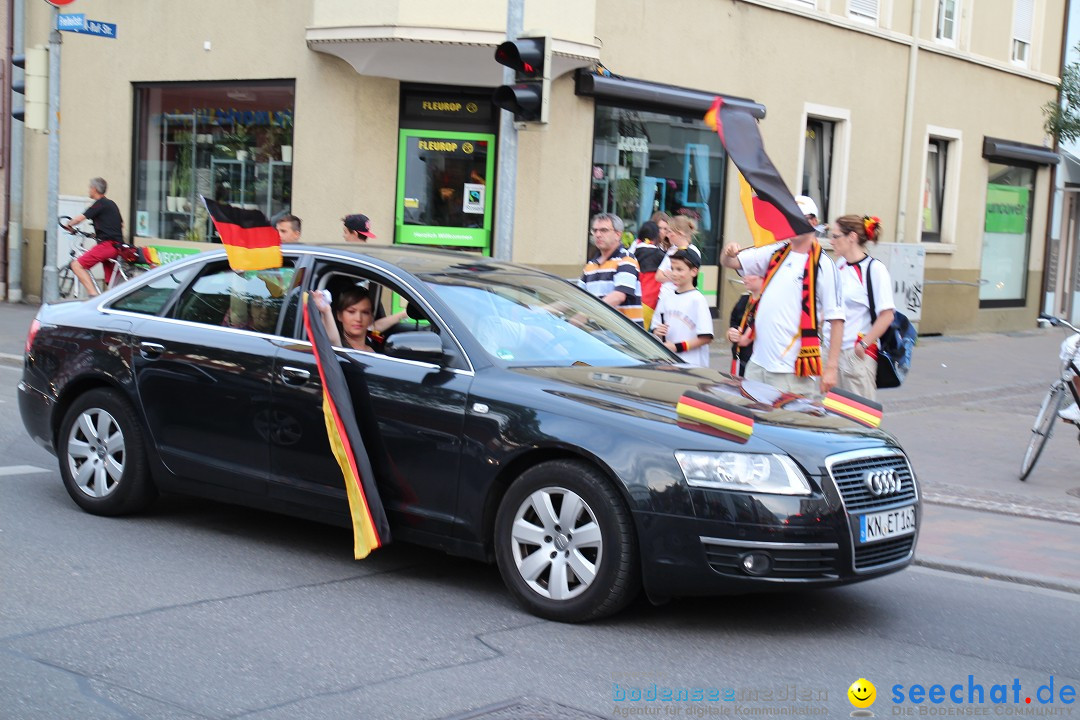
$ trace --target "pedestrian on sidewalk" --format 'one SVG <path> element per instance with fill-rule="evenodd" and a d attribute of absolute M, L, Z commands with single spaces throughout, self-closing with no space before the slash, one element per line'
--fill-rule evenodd
<path fill-rule="evenodd" d="M 342 219 L 343 225 L 343 237 L 345 241 L 366 243 L 367 240 L 376 238 L 375 234 L 371 231 L 371 224 L 369 219 L 366 215 L 360 214 L 351 214 L 346 216 Z"/>
<path fill-rule="evenodd" d="M 731 374 L 740 377 L 745 376 L 745 369 L 753 351 L 754 317 L 761 292 L 763 277 L 749 274 L 743 277 L 743 281 L 748 291 L 739 298 L 731 313 L 727 338 L 732 344 L 731 348 L 732 352 Z"/>
<path fill-rule="evenodd" d="M 713 341 L 713 324 L 707 301 L 702 293 L 694 287 L 700 266 L 700 255 L 683 248 L 670 257 L 670 274 L 673 279 L 674 289 L 660 297 L 653 319 L 652 330 L 668 349 L 677 353 L 685 363 L 702 367 L 709 367 L 708 345 Z"/>
<path fill-rule="evenodd" d="M 754 348 L 746 369 L 746 378 L 770 384 L 784 391 L 806 395 L 825 394 L 837 384 L 839 355 L 844 333 L 844 308 L 835 264 L 822 250 L 814 230 L 781 242 L 743 249 L 736 243 L 729 243 L 724 249 L 721 261 L 724 266 L 740 271 L 741 275 L 763 275 L 763 289 L 754 319 Z M 811 225 L 816 222 L 817 208 L 811 197 L 799 196 L 796 201 Z M 827 327 L 829 334 L 828 355 L 823 359 L 821 333 Z"/>
<path fill-rule="evenodd" d="M 637 237 L 630 247 L 630 251 L 638 263 L 642 294 L 643 315 L 645 327 L 651 326 L 651 319 L 658 300 L 660 285 L 655 276 L 659 265 L 666 256 L 664 251 L 659 246 L 659 228 L 657 224 L 651 221 L 645 221 L 638 230 Z"/>
<path fill-rule="evenodd" d="M 618 310 L 640 327 L 644 327 L 641 302 L 641 287 L 638 262 L 620 242 L 625 223 L 620 217 L 609 213 L 600 213 L 593 217 L 591 223 L 591 235 L 598 254 L 591 257 L 583 268 L 578 285 L 594 296 Z"/>
<path fill-rule="evenodd" d="M 891 278 L 885 264 L 870 257 L 866 249 L 869 242 L 877 242 L 881 232 L 880 218 L 850 214 L 837 218 L 830 229 L 830 238 L 836 255 L 845 315 L 843 344 L 840 355 L 838 387 L 855 393 L 871 400 L 876 400 L 877 384 L 878 339 L 887 331 L 893 319 L 895 306 L 893 298 Z M 876 319 L 872 317 L 871 303 L 876 313 Z M 872 287 L 873 293 L 872 303 L 869 292 Z"/>

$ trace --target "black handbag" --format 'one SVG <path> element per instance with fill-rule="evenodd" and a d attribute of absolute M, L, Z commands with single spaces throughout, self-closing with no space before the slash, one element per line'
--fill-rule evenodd
<path fill-rule="evenodd" d="M 876 384 L 879 389 L 898 387 L 903 383 L 909 371 L 912 357 L 912 352 L 918 337 L 918 333 L 907 317 L 898 310 L 894 310 L 893 320 L 879 340 Z M 872 324 L 876 322 L 877 316 L 873 291 L 871 265 L 876 259 L 872 258 L 867 265 L 867 290 Z"/>

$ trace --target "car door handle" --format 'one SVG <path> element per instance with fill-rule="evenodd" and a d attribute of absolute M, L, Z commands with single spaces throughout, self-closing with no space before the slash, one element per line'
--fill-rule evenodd
<path fill-rule="evenodd" d="M 289 385 L 301 385 L 308 381 L 310 377 L 310 372 L 304 369 L 288 366 L 282 366 L 279 376 L 283 382 Z"/>
<path fill-rule="evenodd" d="M 141 342 L 139 347 L 141 354 L 144 358 L 153 359 L 158 357 L 165 352 L 165 348 L 162 344 L 150 342 Z"/>

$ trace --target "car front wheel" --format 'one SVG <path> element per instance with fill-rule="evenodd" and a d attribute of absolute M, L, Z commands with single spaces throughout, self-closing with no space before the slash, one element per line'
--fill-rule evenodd
<path fill-rule="evenodd" d="M 81 508 L 93 514 L 111 516 L 127 514 L 144 509 L 156 498 L 156 491 L 149 477 L 142 428 L 131 406 L 112 390 L 95 389 L 77 398 L 69 408 L 60 427 L 59 452 L 61 474 L 68 493 Z"/>
<path fill-rule="evenodd" d="M 523 473 L 509 488 L 500 505 L 495 524 L 495 553 L 502 577 L 512 593 L 530 611 L 545 618 L 567 622 L 587 621 L 615 613 L 633 599 L 641 584 L 636 538 L 630 514 L 618 493 L 597 469 L 580 461 L 559 460 L 542 463 Z"/>

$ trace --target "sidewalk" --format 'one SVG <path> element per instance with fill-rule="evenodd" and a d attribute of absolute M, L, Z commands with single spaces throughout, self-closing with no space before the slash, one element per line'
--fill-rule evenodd
<path fill-rule="evenodd" d="M 880 393 L 884 409 L 883 428 L 897 437 L 908 453 L 921 484 L 924 503 L 916 561 L 919 565 L 1080 593 L 1080 449 L 1075 428 L 1059 422 L 1031 478 L 1023 483 L 1018 480 L 1018 470 L 1036 412 L 1046 389 L 1058 371 L 1057 349 L 1066 335 L 1061 331 L 1036 329 L 1021 332 L 921 338 L 915 350 L 911 375 L 902 387 Z M 37 311 L 36 306 L 0 303 L 0 365 L 21 366 L 26 333 Z M 726 370 L 729 362 L 728 345 L 717 341 L 711 351 L 713 368 Z"/>

